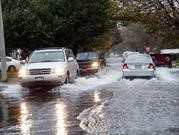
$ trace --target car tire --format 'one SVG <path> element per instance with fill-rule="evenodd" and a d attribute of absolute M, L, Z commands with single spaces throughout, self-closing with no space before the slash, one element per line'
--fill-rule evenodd
<path fill-rule="evenodd" d="M 16 67 L 12 65 L 8 67 L 8 72 L 15 72 L 16 71 Z"/>
<path fill-rule="evenodd" d="M 125 76 L 124 76 L 122 78 L 127 80 L 131 80 L 129 81 L 133 80 L 133 77 Z"/>
<path fill-rule="evenodd" d="M 66 75 L 65 84 L 71 83 L 70 82 L 70 76 L 68 72 Z"/>
<path fill-rule="evenodd" d="M 122 75 L 122 79 L 129 79 L 129 77 L 123 76 Z"/>

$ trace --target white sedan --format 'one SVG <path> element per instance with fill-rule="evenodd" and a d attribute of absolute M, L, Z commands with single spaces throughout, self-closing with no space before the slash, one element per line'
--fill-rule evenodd
<path fill-rule="evenodd" d="M 126 79 L 131 78 L 129 79 L 136 78 L 143 78 L 143 77 L 147 78 L 151 78 L 155 77 L 155 64 L 154 64 L 152 59 L 150 55 L 146 54 L 130 54 L 132 55 L 128 55 L 125 60 L 123 64 L 123 78 L 128 78 Z"/>
<path fill-rule="evenodd" d="M 15 59 L 11 57 L 6 57 L 6 63 L 7 67 L 6 65 L 6 70 L 12 72 L 12 71 L 16 71 L 20 69 L 21 67 L 21 62 L 20 61 Z M 1 57 L 0 59 L 0 72 L 2 67 L 1 64 Z"/>

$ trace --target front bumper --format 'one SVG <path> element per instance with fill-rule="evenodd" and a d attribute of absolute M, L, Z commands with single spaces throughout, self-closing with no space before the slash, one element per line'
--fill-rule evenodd
<path fill-rule="evenodd" d="M 42 86 L 55 85 L 59 85 L 64 83 L 66 78 L 66 76 L 64 75 L 60 75 L 51 74 L 47 75 L 27 75 L 24 77 L 19 77 L 19 80 L 22 86 L 26 87 L 35 86 Z"/>
<path fill-rule="evenodd" d="M 98 72 L 99 69 L 97 68 L 90 68 L 82 69 L 83 68 L 79 69 L 79 72 L 80 74 L 85 73 L 94 73 Z"/>
<path fill-rule="evenodd" d="M 132 70 L 126 69 L 124 70 L 123 71 L 123 77 L 154 77 L 155 75 L 155 70 L 151 69 L 145 70 Z"/>

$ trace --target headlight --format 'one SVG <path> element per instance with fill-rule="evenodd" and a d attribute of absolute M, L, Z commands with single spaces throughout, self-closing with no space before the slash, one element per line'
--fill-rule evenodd
<path fill-rule="evenodd" d="M 24 69 L 20 69 L 19 72 L 19 76 L 22 77 L 26 76 L 27 75 L 27 71 Z"/>
<path fill-rule="evenodd" d="M 94 62 L 94 64 L 93 62 L 91 66 L 94 67 L 98 67 L 99 66 L 98 62 Z"/>
<path fill-rule="evenodd" d="M 52 70 L 52 74 L 64 74 L 64 69 L 60 68 L 57 68 Z"/>

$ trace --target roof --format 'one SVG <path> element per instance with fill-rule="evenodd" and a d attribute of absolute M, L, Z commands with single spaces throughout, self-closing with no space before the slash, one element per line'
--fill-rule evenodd
<path fill-rule="evenodd" d="M 83 53 L 98 53 L 100 52 L 92 51 L 84 51 L 82 52 L 78 52 L 78 54 Z"/>
<path fill-rule="evenodd" d="M 62 51 L 62 49 L 45 49 L 43 50 L 36 50 L 33 52 L 48 52 L 46 51 L 50 52 L 57 51 Z"/>
<path fill-rule="evenodd" d="M 163 54 L 179 54 L 179 48 L 175 48 L 177 49 L 163 49 L 159 51 Z"/>
<path fill-rule="evenodd" d="M 61 51 L 67 48 L 61 47 L 48 47 L 46 48 L 40 48 L 35 50 L 35 52 L 40 52 L 53 51 Z"/>

